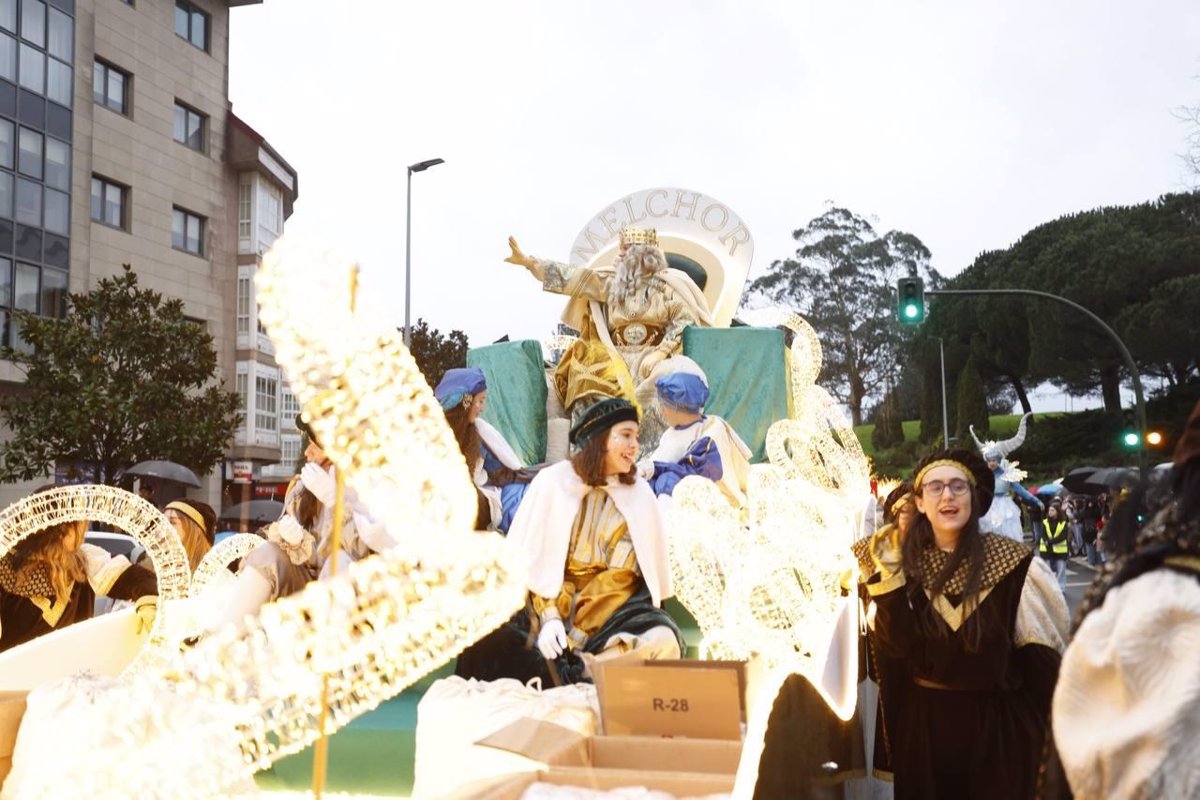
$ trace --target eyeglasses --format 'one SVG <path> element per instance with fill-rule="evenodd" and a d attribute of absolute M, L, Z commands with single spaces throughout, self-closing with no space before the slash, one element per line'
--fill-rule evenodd
<path fill-rule="evenodd" d="M 969 490 L 970 486 L 969 482 L 960 478 L 956 478 L 946 482 L 935 480 L 923 484 L 922 489 L 923 494 L 932 497 L 940 497 L 947 488 L 952 496 L 959 497 L 966 495 Z"/>

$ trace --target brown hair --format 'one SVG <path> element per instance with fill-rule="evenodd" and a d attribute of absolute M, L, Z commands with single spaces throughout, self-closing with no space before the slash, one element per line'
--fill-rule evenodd
<path fill-rule="evenodd" d="M 460 404 L 445 412 L 446 419 L 458 443 L 467 465 L 469 473 L 473 476 L 481 451 L 481 438 L 475 425 L 467 419 L 468 409 L 465 405 Z"/>
<path fill-rule="evenodd" d="M 978 604 L 978 594 L 983 576 L 985 553 L 979 519 L 984 497 L 979 487 L 970 486 L 971 508 L 970 515 L 946 564 L 937 575 L 925 575 L 923 571 L 922 556 L 927 548 L 936 547 L 932 525 L 926 515 L 919 512 L 907 531 L 902 546 L 903 569 L 907 575 L 916 579 L 908 585 L 918 590 L 927 590 L 932 597 L 942 593 L 946 584 L 965 561 L 968 565 L 962 603 Z M 976 652 L 981 642 L 982 636 L 981 613 L 974 613 L 965 621 L 964 630 L 968 652 Z M 918 615 L 919 628 L 926 636 L 943 637 L 947 634 L 945 626 L 937 624 L 932 603 L 927 603 L 924 613 Z M 924 489 L 919 486 L 914 492 L 914 497 Z"/>
<path fill-rule="evenodd" d="M 87 581 L 86 560 L 80 549 L 68 549 L 67 541 L 75 536 L 79 525 L 86 525 L 86 521 L 70 521 L 56 524 L 42 529 L 23 540 L 13 549 L 13 565 L 16 576 L 21 579 L 43 565 L 46 570 L 50 583 L 59 599 L 69 598 L 75 584 Z"/>
<path fill-rule="evenodd" d="M 168 508 L 181 523 L 180 538 L 187 554 L 190 569 L 194 572 L 203 558 L 212 547 L 204 530 L 185 514 L 176 509 Z"/>
<path fill-rule="evenodd" d="M 604 468 L 607 449 L 608 432 L 615 426 L 611 425 L 606 428 L 589 435 L 580 451 L 571 458 L 572 465 L 576 473 L 584 483 L 590 486 L 604 486 L 607 481 Z M 619 482 L 626 485 L 635 484 L 637 477 L 636 465 L 627 472 L 618 475 Z"/>

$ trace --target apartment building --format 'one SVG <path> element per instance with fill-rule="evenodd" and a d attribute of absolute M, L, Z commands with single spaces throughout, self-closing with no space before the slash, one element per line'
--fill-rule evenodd
<path fill-rule="evenodd" d="M 252 277 L 263 252 L 278 237 L 298 195 L 297 172 L 259 133 L 233 113 L 228 97 L 230 10 L 259 0 L 0 0 L 0 333 L 11 343 L 19 335 L 9 324 L 10 308 L 51 316 L 65 313 L 66 291 L 81 292 L 130 263 L 143 285 L 184 301 L 186 313 L 214 335 L 222 381 L 244 399 L 245 421 L 223 466 L 204 478 L 204 489 L 190 492 L 217 507 L 253 494 L 255 480 L 289 472 L 299 450 L 299 435 L 288 424 L 295 406 L 257 321 Z M 0 362 L 0 391 L 19 391 L 20 375 L 9 362 Z M 22 496 L 38 483 L 0 486 L 0 504 Z"/>

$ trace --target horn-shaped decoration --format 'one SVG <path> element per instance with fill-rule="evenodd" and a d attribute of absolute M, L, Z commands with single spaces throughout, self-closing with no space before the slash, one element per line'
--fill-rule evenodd
<path fill-rule="evenodd" d="M 1025 441 L 1027 420 L 1033 414 L 1027 413 L 1022 416 L 1018 428 L 1014 436 L 1004 441 L 996 443 L 995 448 L 1005 457 L 1020 447 Z"/>
<path fill-rule="evenodd" d="M 985 443 L 979 440 L 974 430 L 973 425 L 969 425 L 969 429 L 970 433 L 976 444 L 977 448 L 982 452 L 985 448 Z"/>

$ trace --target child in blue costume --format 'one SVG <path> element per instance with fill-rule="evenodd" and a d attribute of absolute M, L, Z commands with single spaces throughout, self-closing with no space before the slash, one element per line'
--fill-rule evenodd
<path fill-rule="evenodd" d="M 663 434 L 654 453 L 639 465 L 639 473 L 649 481 L 656 495 L 670 495 L 685 476 L 697 475 L 714 481 L 734 506 L 745 503 L 745 489 L 751 451 L 728 422 L 717 416 L 704 414 L 704 407 L 710 395 L 705 373 L 691 360 L 685 357 L 675 357 L 665 364 L 674 364 L 675 370 L 656 380 L 656 389 L 663 416 L 669 427 Z"/>

